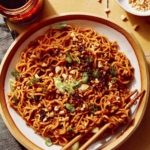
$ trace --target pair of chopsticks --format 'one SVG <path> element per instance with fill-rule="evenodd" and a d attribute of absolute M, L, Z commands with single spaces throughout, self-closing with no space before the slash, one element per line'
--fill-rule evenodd
<path fill-rule="evenodd" d="M 107 123 L 109 124 L 106 124 L 95 134 L 84 144 L 78 149 L 81 150 L 85 150 L 88 146 L 92 144 L 94 140 L 95 141 L 99 136 L 101 136 L 106 129 L 108 129 L 108 128 L 111 124 L 112 123 Z M 68 150 L 72 145 L 78 141 L 89 132 L 91 131 L 91 128 L 88 130 L 89 131 L 82 135 L 83 134 L 81 134 L 77 136 L 66 145 L 60 150 Z"/>
<path fill-rule="evenodd" d="M 110 127 L 111 123 L 108 123 L 106 124 L 95 134 L 85 143 L 78 149 L 80 150 L 84 150 L 88 147 L 99 137 Z M 89 132 L 94 128 L 89 128 L 84 134 L 80 134 L 73 139 L 66 145 L 60 150 L 67 150 L 74 144 L 78 141 L 80 141 L 81 138 L 85 136 L 88 132 Z M 145 90 L 143 90 L 143 91 L 139 93 L 136 95 L 135 96 L 125 107 L 125 109 L 129 109 L 137 100 L 139 97 L 141 101 L 141 99 L 142 99 L 145 93 Z M 132 92 L 131 92 L 125 100 L 126 100 L 132 96 L 139 91 L 135 90 Z"/>

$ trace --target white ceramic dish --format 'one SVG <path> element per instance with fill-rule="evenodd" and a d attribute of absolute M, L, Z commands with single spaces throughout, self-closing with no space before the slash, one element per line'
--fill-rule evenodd
<path fill-rule="evenodd" d="M 150 16 L 150 10 L 144 12 L 136 10 L 137 9 L 132 8 L 131 4 L 128 3 L 128 0 L 116 0 L 121 7 L 128 12 L 134 15 L 141 16 Z"/>
<path fill-rule="evenodd" d="M 131 121 L 130 123 L 131 125 L 127 124 L 118 129 L 116 133 L 112 135 L 106 135 L 99 139 L 90 146 L 87 150 L 93 150 L 105 147 L 111 149 L 118 146 L 130 136 L 139 124 L 144 114 L 148 99 L 148 91 L 149 93 L 148 87 L 149 79 L 147 73 L 147 65 L 141 48 L 135 38 L 133 37 L 126 31 L 117 25 L 109 21 L 99 17 L 88 14 L 72 14 L 68 15 L 63 15 L 51 17 L 38 24 L 32 26 L 26 31 L 19 36 L 14 42 L 9 49 L 2 62 L 1 68 L 0 81 L 0 89 L 5 89 L 0 91 L 1 105 L 1 113 L 4 120 L 8 128 L 15 138 L 28 149 L 38 149 L 51 150 L 55 149 L 56 150 L 60 150 L 61 146 L 54 145 L 51 147 L 46 146 L 43 138 L 35 133 L 31 128 L 27 126 L 25 122 L 13 109 L 9 107 L 7 103 L 8 99 L 7 98 L 7 94 L 10 90 L 9 85 L 9 80 L 12 78 L 11 73 L 19 59 L 20 52 L 26 47 L 28 43 L 37 37 L 44 34 L 50 27 L 52 25 L 61 22 L 70 24 L 74 26 L 79 26 L 83 28 L 88 27 L 92 28 L 101 34 L 106 36 L 112 41 L 117 41 L 119 45 L 119 50 L 124 52 L 127 56 L 135 69 L 135 73 L 136 75 L 134 79 L 130 85 L 130 90 L 136 89 L 141 90 L 146 89 L 146 94 L 143 100 L 140 104 L 138 103 L 131 108 L 131 117 L 136 119 L 135 120 L 133 125 Z"/>

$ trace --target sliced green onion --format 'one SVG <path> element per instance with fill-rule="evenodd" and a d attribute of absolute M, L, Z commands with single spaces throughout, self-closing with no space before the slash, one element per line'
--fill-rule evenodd
<path fill-rule="evenodd" d="M 62 92 L 63 94 L 65 91 L 65 87 L 63 83 L 64 82 L 62 82 L 60 77 L 55 77 L 54 79 L 54 83 L 58 91 Z"/>
<path fill-rule="evenodd" d="M 45 138 L 45 144 L 49 147 L 53 145 L 53 144 L 50 138 Z"/>
<path fill-rule="evenodd" d="M 68 131 L 71 132 L 73 131 L 73 128 L 72 127 L 68 127 Z"/>
<path fill-rule="evenodd" d="M 67 24 L 65 23 L 60 23 L 52 27 L 55 29 L 57 29 L 61 30 L 67 27 Z"/>
<path fill-rule="evenodd" d="M 30 95 L 31 99 L 34 99 L 35 98 L 34 95 Z"/>
<path fill-rule="evenodd" d="M 74 58 L 77 63 L 80 64 L 81 62 L 79 58 L 80 57 L 78 57 L 75 55 L 73 55 Z"/>
<path fill-rule="evenodd" d="M 118 78 L 114 77 L 111 79 L 111 83 L 114 83 L 112 84 L 116 83 L 117 79 Z"/>
<path fill-rule="evenodd" d="M 89 111 L 94 111 L 94 112 L 98 110 L 96 109 L 98 109 L 96 105 L 92 104 L 94 105 L 89 106 Z"/>
<path fill-rule="evenodd" d="M 14 91 L 15 90 L 14 86 L 14 84 L 15 86 L 14 81 L 10 80 L 10 83 L 9 83 L 11 91 Z"/>
<path fill-rule="evenodd" d="M 66 109 L 70 111 L 70 112 L 74 112 L 75 111 L 75 107 L 68 103 L 65 104 Z"/>
<path fill-rule="evenodd" d="M 109 70 L 110 74 L 115 77 L 116 77 L 117 74 L 116 69 L 115 67 L 111 66 L 110 65 Z"/>
<path fill-rule="evenodd" d="M 98 71 L 93 71 L 93 74 L 92 74 L 94 78 L 99 78 L 100 74 L 100 72 Z"/>
<path fill-rule="evenodd" d="M 75 90 L 72 88 L 78 85 L 80 83 L 76 82 L 77 83 L 73 82 L 74 83 L 68 82 L 62 82 L 60 78 L 61 77 L 55 77 L 54 79 L 54 83 L 56 87 L 58 90 L 59 91 L 63 93 L 66 91 L 70 94 L 73 94 L 71 95 L 75 94 Z"/>
<path fill-rule="evenodd" d="M 30 81 L 26 83 L 28 84 L 26 85 L 31 86 L 32 84 L 32 82 Z"/>
<path fill-rule="evenodd" d="M 79 86 L 81 82 L 80 81 L 72 80 L 70 83 L 71 86 L 74 87 L 78 87 Z"/>
<path fill-rule="evenodd" d="M 35 83 L 39 82 L 39 78 L 34 77 L 33 79 L 32 77 L 32 82 Z"/>
<path fill-rule="evenodd" d="M 68 63 L 72 63 L 72 59 L 69 52 L 67 54 L 66 60 Z"/>
<path fill-rule="evenodd" d="M 83 72 L 82 77 L 82 82 L 84 82 L 84 83 L 88 82 L 89 76 L 90 75 L 86 72 Z"/>
<path fill-rule="evenodd" d="M 85 61 L 87 62 L 91 62 L 94 61 L 90 58 L 86 58 Z"/>
<path fill-rule="evenodd" d="M 79 142 L 76 142 L 71 148 L 71 150 L 78 150 L 79 148 Z"/>
<path fill-rule="evenodd" d="M 92 133 L 97 133 L 99 131 L 99 127 L 95 127 L 92 131 Z"/>
<path fill-rule="evenodd" d="M 65 90 L 69 91 L 68 92 L 68 93 L 73 94 L 75 93 L 75 91 L 71 85 L 72 84 L 70 84 L 66 82 L 63 83 Z"/>
<path fill-rule="evenodd" d="M 14 104 L 18 104 L 18 100 L 16 96 L 13 96 L 13 101 L 16 103 Z"/>
<path fill-rule="evenodd" d="M 19 72 L 18 74 L 17 70 L 15 70 L 11 72 L 12 76 L 14 77 L 18 77 L 19 76 Z"/>
<path fill-rule="evenodd" d="M 43 89 L 42 90 L 45 95 L 47 93 L 47 89 L 45 85 L 43 83 Z"/>
<path fill-rule="evenodd" d="M 89 85 L 85 84 L 81 84 L 81 85 L 78 89 L 79 91 L 83 91 L 89 88 Z"/>
<path fill-rule="evenodd" d="M 19 72 L 16 70 L 15 70 L 11 72 L 11 75 L 14 77 L 19 79 L 20 77 Z"/>

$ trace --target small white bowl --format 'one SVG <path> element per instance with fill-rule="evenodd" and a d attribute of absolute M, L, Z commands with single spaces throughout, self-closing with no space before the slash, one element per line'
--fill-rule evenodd
<path fill-rule="evenodd" d="M 150 16 L 150 10 L 146 11 L 142 12 L 144 11 L 139 11 L 133 8 L 132 8 L 131 4 L 128 3 L 128 0 L 116 0 L 121 7 L 128 12 L 134 15 L 141 16 Z"/>

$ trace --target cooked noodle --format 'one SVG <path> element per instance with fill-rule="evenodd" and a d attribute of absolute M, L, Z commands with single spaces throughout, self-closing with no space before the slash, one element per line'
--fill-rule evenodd
<path fill-rule="evenodd" d="M 15 80 L 11 81 L 11 91 L 8 95 L 10 106 L 16 110 L 29 126 L 33 128 L 36 132 L 44 137 L 50 138 L 54 144 L 65 145 L 78 134 L 83 133 L 90 127 L 101 126 L 109 122 L 113 123 L 110 129 L 112 133 L 120 124 L 124 124 L 130 121 L 129 110 L 124 108 L 130 99 L 126 99 L 130 92 L 127 86 L 134 76 L 133 72 L 134 70 L 125 54 L 118 50 L 118 46 L 116 41 L 112 42 L 104 35 L 100 35 L 91 28 L 87 28 L 83 29 L 79 27 L 77 28 L 70 25 L 63 26 L 65 27 L 61 29 L 52 27 L 45 35 L 41 36 L 29 43 L 26 49 L 21 52 L 20 60 L 16 65 L 15 71 L 11 74 L 15 75 Z"/>

